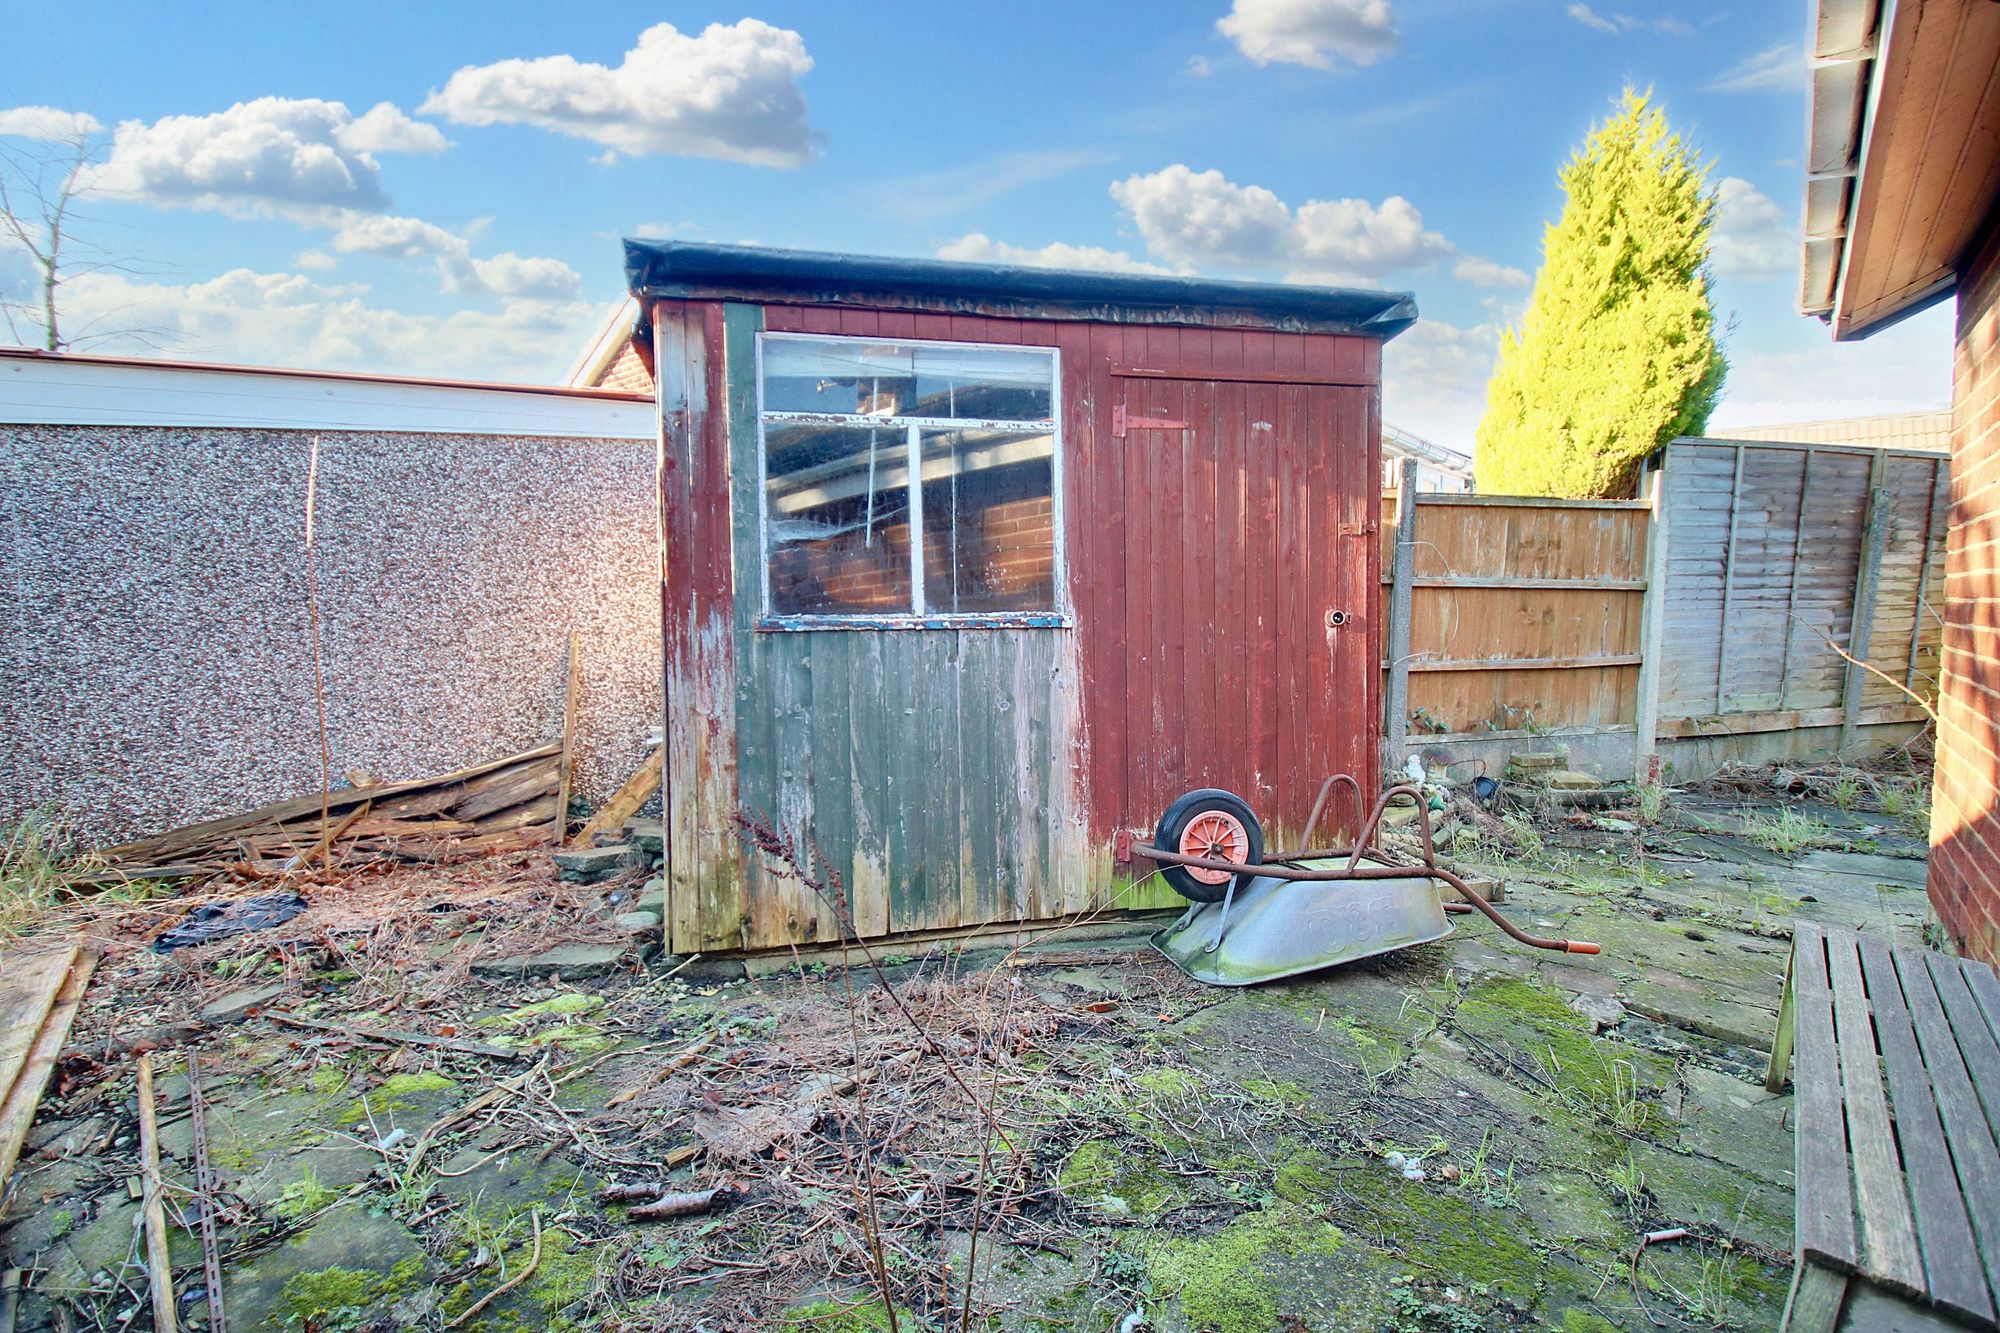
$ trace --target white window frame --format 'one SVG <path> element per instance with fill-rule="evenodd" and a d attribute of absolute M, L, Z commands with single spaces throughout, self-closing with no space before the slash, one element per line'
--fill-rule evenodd
<path fill-rule="evenodd" d="M 1061 362 L 1059 348 L 1041 345 L 993 344 L 934 339 L 763 332 L 756 334 L 756 438 L 760 630 L 785 631 L 872 629 L 1062 628 L 1070 627 L 1063 497 L 1064 453 Z M 910 506 L 912 612 L 775 613 L 772 609 L 770 574 L 772 548 L 765 431 L 767 423 L 808 423 L 905 428 L 905 459 Z M 1051 473 L 1053 604 L 1048 609 L 987 612 L 929 612 L 924 597 L 921 437 L 925 429 L 1047 430 L 1052 440 Z M 1048 420 L 948 418 L 842 413 L 767 411 L 765 405 L 765 346 L 771 341 L 933 347 L 1042 355 L 1050 364 L 1051 414 Z"/>

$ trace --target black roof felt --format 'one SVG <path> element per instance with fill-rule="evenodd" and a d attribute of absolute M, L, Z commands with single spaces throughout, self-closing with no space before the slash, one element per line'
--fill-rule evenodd
<path fill-rule="evenodd" d="M 869 256 L 736 246 L 628 239 L 624 241 L 628 287 L 637 296 L 782 302 L 812 305 L 850 305 L 986 315 L 1131 323 L 1160 323 L 1367 335 L 1387 340 L 1409 326 L 1418 316 L 1412 293 Z"/>

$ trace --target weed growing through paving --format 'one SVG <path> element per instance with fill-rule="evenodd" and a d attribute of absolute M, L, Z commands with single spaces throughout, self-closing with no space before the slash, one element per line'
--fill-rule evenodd
<path fill-rule="evenodd" d="M 1780 855 L 1793 856 L 1845 840 L 1833 838 L 1825 822 L 1795 807 L 1786 806 L 1775 815 L 1766 815 L 1746 808 L 1742 813 L 1742 832 L 1744 837 Z"/>

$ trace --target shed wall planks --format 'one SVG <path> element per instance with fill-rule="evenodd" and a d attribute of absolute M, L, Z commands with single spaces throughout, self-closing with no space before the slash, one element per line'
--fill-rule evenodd
<path fill-rule="evenodd" d="M 858 933 L 869 935 L 1057 918 L 1101 905 L 1156 906 L 1176 901 L 1140 864 L 1113 864 L 1115 834 L 1149 830 L 1168 799 L 1193 786 L 1236 786 L 1267 816 L 1272 839 L 1299 825 L 1327 770 L 1350 769 L 1373 794 L 1379 607 L 1373 534 L 1380 346 L 1372 339 L 1166 326 L 1122 326 L 831 307 L 658 302 L 663 417 L 663 513 L 666 523 L 673 949 L 762 948 L 838 939 L 839 912 L 742 852 L 730 824 L 739 806 L 820 847 L 839 876 Z M 1060 628 L 758 630 L 761 588 L 755 404 L 755 349 L 758 330 L 1051 346 L 1061 353 L 1061 493 L 1070 625 Z M 1136 416 L 1187 424 L 1112 434 L 1116 407 Z M 1332 609 L 1348 613 L 1339 633 L 1327 626 Z"/>

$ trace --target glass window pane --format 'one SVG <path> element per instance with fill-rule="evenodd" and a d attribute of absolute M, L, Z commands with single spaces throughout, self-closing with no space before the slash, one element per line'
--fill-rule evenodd
<path fill-rule="evenodd" d="M 789 425 L 773 421 L 765 425 L 767 553 L 771 612 L 778 614 L 906 614 L 914 611 L 911 577 L 906 427 Z"/>
<path fill-rule="evenodd" d="M 764 343 L 764 406 L 767 411 L 1039 421 L 1053 417 L 1053 371 L 1051 358 L 1045 351 L 971 348 L 956 345 L 771 338 Z"/>
<path fill-rule="evenodd" d="M 1043 431 L 965 430 L 923 431 L 923 512 L 926 609 L 934 614 L 1055 610 L 1053 491 L 1053 434 Z"/>

